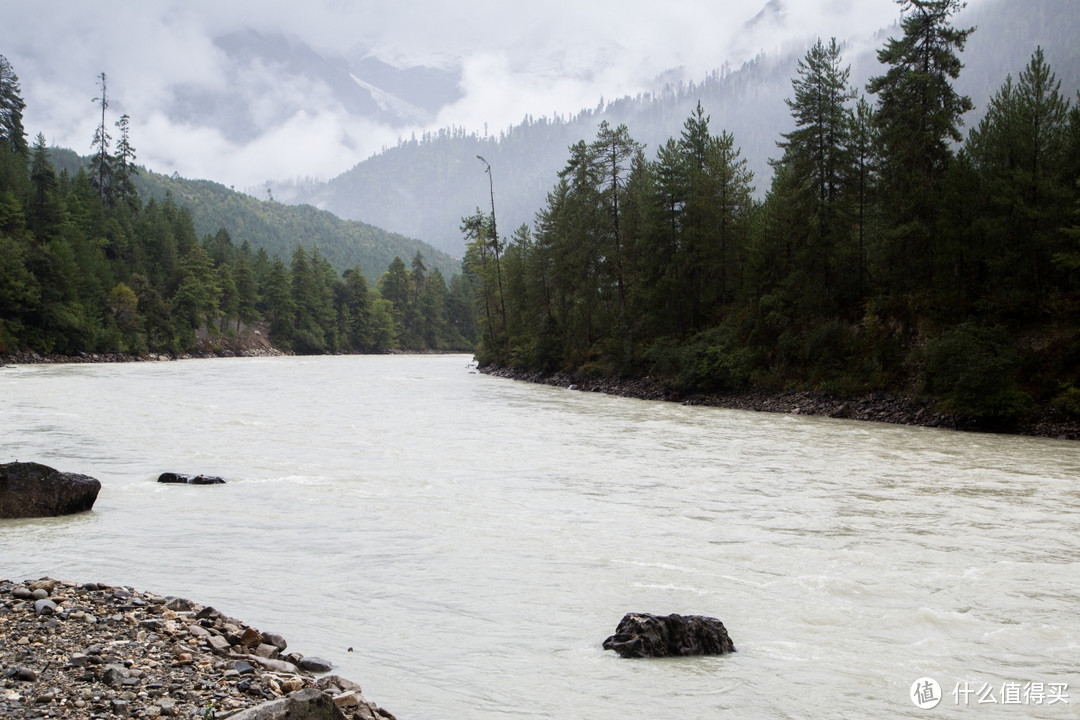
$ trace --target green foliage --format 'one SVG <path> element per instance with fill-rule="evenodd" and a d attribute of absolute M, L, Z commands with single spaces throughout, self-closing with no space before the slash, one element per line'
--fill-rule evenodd
<path fill-rule="evenodd" d="M 367 278 L 377 278 L 395 257 L 410 257 L 421 251 L 432 266 L 438 267 L 448 276 L 458 270 L 458 262 L 424 242 L 386 231 L 361 222 L 343 220 L 330 213 L 308 205 L 288 205 L 277 202 L 261 200 L 211 181 L 185 179 L 142 170 L 132 179 L 141 197 L 162 202 L 169 196 L 176 205 L 189 209 L 197 236 L 225 230 L 237 246 L 247 242 L 253 251 L 263 249 L 271 256 L 289 258 L 298 243 L 316 248 L 339 274 L 358 265 Z"/>
<path fill-rule="evenodd" d="M 739 342 L 731 328 L 723 325 L 701 333 L 686 341 L 670 338 L 658 338 L 643 355 L 652 375 L 671 379 L 674 386 L 681 390 L 708 392 L 720 392 L 744 389 L 749 386 L 758 366 L 758 360 L 753 349 Z"/>
<path fill-rule="evenodd" d="M 1073 419 L 1080 418 L 1080 388 L 1073 386 L 1067 386 L 1056 396 L 1052 402 L 1052 406 L 1059 412 L 1066 417 Z"/>
<path fill-rule="evenodd" d="M 200 338 L 230 337 L 265 323 L 276 346 L 304 353 L 384 351 L 399 347 L 414 350 L 468 349 L 475 341 L 476 322 L 450 314 L 451 296 L 437 264 L 429 271 L 417 249 L 411 274 L 398 259 L 404 295 L 389 301 L 370 288 L 356 263 L 339 275 L 322 248 L 324 243 L 338 258 L 376 262 L 395 248 L 423 246 L 358 223 L 346 223 L 312 208 L 291 208 L 257 201 L 214 185 L 158 176 L 135 168 L 130 117 L 121 116 L 116 156 L 110 154 L 104 74 L 100 75 L 102 120 L 95 135 L 96 162 L 91 165 L 70 151 L 48 150 L 40 133 L 31 151 L 24 146 L 17 79 L 0 56 L 0 353 L 23 349 L 46 353 L 113 352 L 191 352 Z M 238 233 L 221 226 L 199 238 L 195 217 L 204 221 L 230 203 L 235 212 L 226 214 Z M 268 253 L 266 247 L 286 249 L 291 265 Z M 134 190 L 138 186 L 148 199 L 144 204 Z M 451 278 L 460 296 L 468 290 Z M 57 176 L 53 158 L 64 168 Z"/>
<path fill-rule="evenodd" d="M 902 273 L 886 273 L 899 293 L 930 285 L 935 275 L 935 260 L 940 248 L 939 208 L 942 185 L 952 158 L 951 144 L 961 141 L 962 115 L 973 108 L 971 99 L 956 92 L 953 85 L 963 66 L 958 56 L 974 28 L 956 29 L 949 22 L 964 4 L 959 0 L 898 0 L 905 12 L 901 19 L 902 37 L 889 39 L 877 57 L 887 71 L 868 82 L 867 91 L 877 96 L 875 123 L 879 144 L 881 184 L 889 231 L 883 234 L 885 251 L 880 259 L 884 267 L 902 268 Z"/>
<path fill-rule="evenodd" d="M 624 128 L 601 123 L 595 142 L 575 142 L 532 228 L 522 227 L 505 247 L 501 267 L 495 261 L 492 219 L 480 210 L 464 220 L 467 276 L 475 278 L 482 339 L 477 359 L 531 371 L 650 376 L 686 392 L 726 392 L 749 388 L 815 389 L 844 395 L 886 390 L 936 398 L 944 409 L 984 427 L 1003 427 L 1025 418 L 1038 402 L 1072 414 L 1076 405 L 1080 351 L 1074 330 L 1080 317 L 1076 208 L 1080 207 L 1080 112 L 1061 96 L 1059 84 L 1038 48 L 1016 84 L 1008 79 L 964 148 L 957 152 L 962 116 L 972 104 L 952 88 L 970 31 L 951 27 L 957 0 L 903 0 L 902 38 L 889 40 L 880 54 L 886 72 L 869 83 L 876 103 L 855 97 L 836 42 L 815 44 L 798 65 L 789 102 L 794 128 L 777 143 L 783 152 L 764 200 L 753 199 L 752 176 L 729 131 L 710 131 L 710 118 L 699 101 L 677 136 L 661 143 L 650 161 Z"/>
<path fill-rule="evenodd" d="M 17 155 L 25 155 L 27 148 L 25 132 L 23 125 L 23 113 L 26 103 L 22 100 L 19 79 L 7 58 L 0 54 L 0 145 L 4 150 Z"/>
<path fill-rule="evenodd" d="M 998 423 L 1013 423 L 1033 409 L 1032 398 L 1018 387 L 1014 375 L 1019 363 L 1019 354 L 1009 342 L 1007 333 L 1001 328 L 965 323 L 950 329 L 927 343 L 925 351 L 926 377 L 926 390 L 941 398 L 945 408 L 962 416 Z"/>

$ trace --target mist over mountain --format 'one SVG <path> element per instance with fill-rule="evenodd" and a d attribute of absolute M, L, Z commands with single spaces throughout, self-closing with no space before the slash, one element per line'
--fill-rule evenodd
<path fill-rule="evenodd" d="M 459 99 L 460 70 L 425 67 L 395 67 L 359 49 L 350 56 L 319 53 L 301 40 L 280 33 L 264 34 L 250 28 L 214 38 L 213 43 L 226 57 L 224 83 L 214 84 L 189 82 L 178 86 L 164 111 L 174 120 L 185 123 L 200 122 L 218 128 L 229 142 L 244 142 L 310 108 L 312 87 L 325 93 L 349 115 L 364 118 L 389 127 L 400 128 L 431 122 L 441 108 Z M 281 93 L 281 85 L 295 87 L 295 93 Z M 262 99 L 275 97 L 271 104 Z"/>
<path fill-rule="evenodd" d="M 567 148 L 579 140 L 592 140 L 601 121 L 626 124 L 635 140 L 647 144 L 646 155 L 653 159 L 658 146 L 681 131 L 682 125 L 699 100 L 710 117 L 712 132 L 730 131 L 754 173 L 758 195 L 766 190 L 771 178 L 769 159 L 780 155 L 775 144 L 793 125 L 786 103 L 798 60 L 804 55 L 809 43 L 790 43 L 775 52 L 762 54 L 738 68 L 722 67 L 695 82 L 682 81 L 674 70 L 659 91 L 606 100 L 599 98 L 597 105 L 570 116 L 529 117 L 498 135 L 485 135 L 458 128 L 416 135 L 374 156 L 328 182 L 272 183 L 274 196 L 285 202 L 311 203 L 346 218 L 359 219 L 425 241 L 451 254 L 462 254 L 460 219 L 478 207 L 489 210 L 489 179 L 477 154 L 490 162 L 499 225 L 507 235 L 523 223 L 530 225 L 568 157 Z M 962 58 L 966 65 L 957 88 L 972 97 L 977 109 L 966 118 L 967 128 L 977 122 L 989 97 L 1002 85 L 1008 73 L 1017 74 L 1040 45 L 1069 96 L 1080 86 L 1080 56 L 1075 39 L 1080 31 L 1080 13 L 1074 0 L 991 0 L 960 14 L 957 24 L 977 27 Z M 900 32 L 895 24 L 873 35 L 844 38 L 844 60 L 851 65 L 851 84 L 863 95 L 867 79 L 881 71 L 875 55 L 888 37 Z M 771 0 L 746 25 L 747 34 L 766 28 L 783 38 L 790 18 L 783 0 Z"/>
<path fill-rule="evenodd" d="M 802 0 L 782 6 L 778 23 L 746 23 L 761 12 L 764 0 L 689 0 L 659 8 L 647 0 L 552 0 L 539 4 L 494 4 L 481 0 L 442 4 L 414 0 L 398 3 L 266 0 L 168 0 L 137 4 L 116 0 L 87 4 L 53 0 L 8 0 L 0 27 L 0 51 L 19 73 L 27 105 L 26 125 L 42 131 L 49 145 L 87 152 L 101 109 L 93 103 L 101 73 L 108 74 L 109 113 L 128 116 L 139 162 L 164 174 L 204 179 L 265 195 L 265 181 L 304 178 L 327 181 L 403 139 L 456 127 L 482 136 L 503 131 L 527 117 L 563 116 L 596 106 L 599 100 L 661 91 L 665 83 L 698 80 L 726 62 L 736 67 L 760 53 L 773 54 L 839 27 L 852 36 L 871 33 L 895 15 L 895 0 Z"/>

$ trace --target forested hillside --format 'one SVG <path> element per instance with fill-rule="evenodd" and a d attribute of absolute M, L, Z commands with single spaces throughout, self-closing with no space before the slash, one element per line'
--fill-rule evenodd
<path fill-rule="evenodd" d="M 958 0 L 909 0 L 900 24 L 879 46 L 880 70 L 861 87 L 852 87 L 850 66 L 837 42 L 820 40 L 798 60 L 784 95 L 790 129 L 778 135 L 771 177 L 756 177 L 735 135 L 717 124 L 700 103 L 657 149 L 645 149 L 628 126 L 601 122 L 597 133 L 572 145 L 531 225 L 520 225 L 506 243 L 504 215 L 480 209 L 462 218 L 469 267 L 480 279 L 481 363 L 540 373 L 569 372 L 587 376 L 650 376 L 682 392 L 813 389 L 848 397 L 882 390 L 934 398 L 945 411 L 985 427 L 1007 427 L 1039 411 L 1080 418 L 1080 92 L 1064 85 L 1040 45 L 998 79 L 998 87 L 981 111 L 958 89 L 965 49 L 980 31 L 957 22 Z"/>
<path fill-rule="evenodd" d="M 452 266 L 448 258 L 426 258 L 429 247 L 315 210 L 262 202 L 207 182 L 185 181 L 153 174 L 136 166 L 131 117 L 107 118 L 106 74 L 99 76 L 101 119 L 92 139 L 94 154 L 87 162 L 69 151 L 49 151 L 40 132 L 30 146 L 23 125 L 24 102 L 15 68 L 0 54 L 0 354 L 27 351 L 70 355 L 83 352 L 190 353 L 198 343 L 228 347 L 228 340 L 262 324 L 276 348 L 304 353 L 468 349 L 476 339 L 471 285 L 456 274 L 448 282 L 437 264 Z M 205 227 L 218 229 L 199 232 L 195 212 Z M 52 158 L 66 166 L 57 171 Z"/>
<path fill-rule="evenodd" d="M 460 261 L 419 240 L 392 233 L 356 220 L 348 221 L 308 205 L 284 205 L 269 198 L 259 199 L 209 180 L 197 180 L 165 175 L 140 167 L 133 179 L 134 186 L 143 202 L 152 198 L 160 202 L 169 199 L 190 211 L 197 235 L 201 236 L 224 229 L 237 245 L 248 244 L 255 252 L 262 248 L 271 256 L 289 257 L 298 242 L 310 248 L 316 248 L 338 273 L 357 266 L 368 277 L 377 277 L 384 272 L 394 257 L 409 258 L 420 252 L 432 268 L 436 267 L 448 277 L 459 270 Z M 58 172 L 66 171 L 73 176 L 90 162 L 69 149 L 50 148 L 49 158 Z"/>
<path fill-rule="evenodd" d="M 533 222 L 535 209 L 543 203 L 552 176 L 559 171 L 568 148 L 580 139 L 593 136 L 602 120 L 613 126 L 625 123 L 652 156 L 700 101 L 715 127 L 731 133 L 755 177 L 755 197 L 763 197 L 771 177 L 770 159 L 779 158 L 776 140 L 793 126 L 785 102 L 797 63 L 814 39 L 808 37 L 806 45 L 783 55 L 763 55 L 740 67 L 719 69 L 695 82 L 677 82 L 638 97 L 600 100 L 597 107 L 566 117 L 531 117 L 495 136 L 485 137 L 454 128 L 406 139 L 327 183 L 275 183 L 272 188 L 279 201 L 312 203 L 342 217 L 358 219 L 423 240 L 457 257 L 462 252 L 459 218 L 488 203 L 488 179 L 476 155 L 484 156 L 494 171 L 496 207 L 506 229 Z M 958 91 L 971 97 L 977 109 L 965 118 L 969 125 L 976 122 L 1006 73 L 1024 65 L 1036 45 L 1042 47 L 1068 93 L 1080 86 L 1080 17 L 1075 0 L 990 0 L 960 13 L 960 24 L 979 27 L 963 53 L 964 72 L 956 80 Z M 857 39 L 845 44 L 843 27 L 835 30 L 851 69 L 850 82 L 863 94 L 867 79 L 881 72 L 875 53 L 892 28 L 871 41 Z"/>

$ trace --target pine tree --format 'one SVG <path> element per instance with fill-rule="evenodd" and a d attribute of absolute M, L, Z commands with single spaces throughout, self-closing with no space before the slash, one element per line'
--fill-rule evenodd
<path fill-rule="evenodd" d="M 1072 179 L 1066 175 L 1070 103 L 1060 92 L 1060 83 L 1045 61 L 1041 47 L 1037 49 L 1014 85 L 1011 74 L 989 103 L 986 114 L 970 134 L 965 149 L 973 163 L 979 190 L 979 236 L 984 244 L 982 251 L 992 277 L 986 293 L 996 296 L 987 300 L 1011 312 L 1031 312 L 1046 293 L 1053 255 L 1062 248 L 1059 230 L 1068 220 L 1069 202 L 1073 195 Z"/>
<path fill-rule="evenodd" d="M 958 29 L 949 24 L 952 16 L 965 6 L 961 0 L 897 0 L 903 11 L 901 24 L 904 34 L 899 40 L 890 38 L 877 57 L 888 68 L 885 74 L 871 79 L 866 89 L 877 96 L 876 124 L 880 143 L 880 168 L 883 206 L 892 229 L 886 258 L 887 275 L 894 290 L 907 291 L 931 286 L 938 243 L 938 198 L 952 154 L 950 143 L 961 141 L 962 115 L 973 108 L 970 99 L 957 93 L 952 85 L 963 66 L 958 57 L 974 28 Z"/>
<path fill-rule="evenodd" d="M 357 266 L 344 272 L 343 296 L 340 305 L 341 311 L 342 331 L 346 347 L 352 351 L 370 352 L 376 349 L 374 339 L 372 298 L 365 278 Z"/>
<path fill-rule="evenodd" d="M 92 158 L 92 163 L 94 170 L 92 181 L 101 199 L 106 205 L 111 206 L 113 201 L 112 172 L 114 162 L 109 152 L 112 136 L 108 133 L 106 123 L 106 111 L 109 106 L 107 94 L 107 80 L 106 75 L 103 71 L 99 76 L 101 96 L 92 100 L 101 106 L 101 120 L 94 133 L 92 141 L 92 146 L 96 151 Z"/>
<path fill-rule="evenodd" d="M 28 151 L 25 131 L 23 125 L 23 112 L 25 108 L 25 103 L 21 95 L 19 79 L 10 63 L 5 56 L 0 55 L 0 143 L 7 146 L 11 152 L 25 156 Z"/>
<path fill-rule="evenodd" d="M 627 292 L 626 251 L 623 235 L 623 218 L 622 207 L 626 205 L 627 186 L 632 160 L 641 152 L 641 145 L 632 139 L 626 126 L 620 125 L 613 129 L 605 119 L 600 125 L 596 138 L 590 148 L 597 175 L 600 180 L 600 201 L 606 209 L 608 220 L 601 251 L 608 257 L 612 267 L 609 274 L 614 277 L 617 293 L 618 307 L 617 332 L 622 341 L 622 361 L 628 364 L 632 358 L 632 343 L 629 320 L 627 316 Z"/>
<path fill-rule="evenodd" d="M 856 263 L 855 301 L 861 301 L 868 291 L 867 257 L 868 231 L 872 226 L 874 216 L 876 181 L 874 119 L 874 109 L 863 96 L 849 116 L 850 124 L 848 154 L 850 160 L 847 193 L 850 200 L 853 242 Z"/>
<path fill-rule="evenodd" d="M 139 197 L 133 181 L 134 176 L 138 175 L 138 169 L 133 162 L 136 158 L 135 150 L 130 141 L 130 117 L 125 113 L 115 124 L 119 134 L 116 150 L 116 155 L 112 159 L 113 197 L 115 203 L 125 206 L 134 211 L 139 210 Z"/>
<path fill-rule="evenodd" d="M 248 258 L 248 253 L 241 252 L 231 269 L 237 294 L 237 305 L 236 314 L 237 322 L 236 331 L 240 332 L 242 324 L 251 324 L 257 317 L 257 306 L 258 300 L 257 283 Z"/>
<path fill-rule="evenodd" d="M 412 328 L 408 324 L 411 313 L 412 282 L 409 271 L 401 257 L 395 256 L 378 282 L 377 287 L 380 297 L 389 302 L 396 328 L 395 332 L 402 344 L 411 349 L 415 349 L 416 339 L 411 332 Z"/>
<path fill-rule="evenodd" d="M 31 194 L 27 204 L 26 219 L 29 228 L 40 241 L 47 241 L 59 236 L 66 215 L 60 195 L 59 180 L 49 158 L 43 134 L 39 133 L 32 148 L 30 170 Z"/>
<path fill-rule="evenodd" d="M 839 267 L 838 246 L 846 238 L 845 195 L 851 165 L 850 148 L 851 122 L 846 103 L 856 95 L 848 85 L 849 68 L 841 68 L 840 49 L 834 37 L 827 46 L 819 39 L 798 63 L 797 76 L 793 81 L 794 98 L 786 100 L 797 129 L 785 134 L 778 145 L 784 152 L 779 162 L 787 167 L 784 186 L 789 189 L 785 199 L 803 220 L 804 229 L 797 248 L 800 271 L 811 285 L 804 289 L 805 294 L 820 300 L 822 311 L 833 312 L 839 277 L 846 269 Z"/>
<path fill-rule="evenodd" d="M 23 122 L 23 114 L 25 103 L 22 98 L 18 77 L 6 57 L 0 54 L 0 199 L 6 189 L 16 193 L 25 181 L 28 150 Z"/>
<path fill-rule="evenodd" d="M 480 364 L 503 361 L 502 350 L 505 345 L 505 323 L 499 322 L 500 315 L 498 309 L 502 301 L 497 282 L 493 254 L 489 240 L 490 234 L 490 218 L 478 208 L 473 214 L 462 218 L 461 231 L 465 240 L 465 253 L 462 263 L 462 273 L 473 288 L 479 315 L 480 346 L 477 353 Z"/>
<path fill-rule="evenodd" d="M 294 331 L 293 325 L 294 307 L 288 271 L 283 261 L 277 256 L 269 264 L 264 284 L 261 288 L 261 303 L 260 310 L 263 316 L 270 324 L 270 334 L 272 342 L 277 346 L 288 349 L 292 346 Z"/>

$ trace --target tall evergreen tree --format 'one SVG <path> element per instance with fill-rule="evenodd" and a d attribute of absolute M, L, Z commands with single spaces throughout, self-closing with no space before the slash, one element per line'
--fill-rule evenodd
<path fill-rule="evenodd" d="M 373 325 L 373 301 L 365 278 L 358 268 L 352 268 L 344 272 L 343 296 L 340 305 L 343 337 L 346 347 L 354 351 L 369 352 L 376 349 L 375 336 Z"/>
<path fill-rule="evenodd" d="M 807 295 L 821 299 L 821 310 L 834 311 L 839 277 L 845 269 L 839 268 L 838 245 L 846 238 L 845 191 L 850 173 L 850 116 L 846 103 L 856 95 L 848 85 L 849 68 L 841 66 L 840 49 L 834 37 L 827 46 L 819 39 L 798 63 L 797 76 L 793 81 L 794 97 L 786 100 L 797 129 L 785 134 L 778 145 L 784 152 L 780 162 L 787 166 L 786 186 L 791 192 L 784 200 L 793 204 L 797 212 L 804 220 L 804 233 L 798 248 L 801 271 L 811 284 Z"/>
<path fill-rule="evenodd" d="M 273 342 L 280 347 L 287 349 L 291 348 L 294 332 L 293 326 L 294 306 L 288 271 L 283 261 L 275 256 L 269 265 L 264 284 L 261 288 L 261 303 L 260 310 L 263 316 L 270 324 L 270 335 Z"/>
<path fill-rule="evenodd" d="M 850 124 L 848 154 L 850 160 L 847 193 L 850 199 L 852 230 L 852 244 L 856 259 L 855 299 L 860 300 L 868 293 L 867 257 L 868 236 L 874 217 L 876 181 L 874 119 L 874 109 L 863 96 L 858 102 L 849 117 Z"/>
<path fill-rule="evenodd" d="M 28 150 L 26 135 L 23 124 L 23 112 L 25 108 L 25 103 L 21 95 L 19 79 L 10 63 L 5 56 L 0 55 L 0 143 L 6 145 L 9 150 L 15 153 L 25 155 Z"/>
<path fill-rule="evenodd" d="M 866 89 L 877 96 L 877 129 L 880 142 L 880 167 L 883 206 L 890 220 L 889 250 L 885 257 L 893 290 L 908 291 L 931 286 L 938 243 L 938 200 L 952 152 L 949 143 L 961 141 L 962 115 L 973 108 L 970 98 L 958 94 L 952 86 L 963 66 L 958 56 L 974 28 L 958 29 L 950 24 L 952 17 L 966 4 L 958 0 L 897 0 L 902 10 L 902 38 L 889 40 L 878 53 L 878 60 L 888 68 L 884 75 L 872 77 Z"/>
<path fill-rule="evenodd" d="M 241 324 L 250 324 L 257 319 L 258 288 L 256 279 L 251 267 L 248 253 L 240 253 L 235 264 L 232 266 L 233 282 L 236 288 L 237 298 L 237 310 L 236 314 L 237 324 L 236 331 L 241 331 Z"/>
<path fill-rule="evenodd" d="M 14 195 L 24 180 L 27 163 L 28 148 L 23 123 L 23 113 L 25 106 L 21 93 L 19 79 L 6 57 L 0 54 L 0 199 L 6 190 Z"/>
<path fill-rule="evenodd" d="M 48 155 L 44 136 L 38 133 L 32 150 L 30 170 L 31 193 L 27 206 L 26 216 L 28 227 L 40 241 L 51 240 L 60 234 L 66 214 L 60 194 L 60 183 Z"/>
<path fill-rule="evenodd" d="M 101 119 L 93 135 L 92 143 L 95 153 L 92 157 L 92 164 L 94 168 L 94 174 L 92 180 L 101 200 L 108 205 L 112 205 L 112 171 L 114 162 L 109 152 L 112 137 L 108 132 L 106 122 L 106 112 L 109 105 L 107 90 L 107 78 L 103 71 L 98 77 L 101 92 L 100 96 L 92 100 L 99 104 L 101 109 Z"/>
<path fill-rule="evenodd" d="M 114 124 L 119 133 L 112 171 L 114 202 L 127 207 L 133 211 L 138 210 L 139 198 L 133 179 L 138 173 L 138 169 L 134 163 L 136 158 L 135 149 L 130 142 L 130 117 L 126 113 Z"/>
<path fill-rule="evenodd" d="M 1031 312 L 1046 292 L 1053 255 L 1061 250 L 1060 228 L 1067 222 L 1070 199 L 1074 196 L 1073 179 L 1065 174 L 1068 144 L 1070 102 L 1060 93 L 1060 83 L 1046 62 L 1041 47 L 1037 49 L 1014 85 L 1011 74 L 989 103 L 986 114 L 970 134 L 965 148 L 972 160 L 979 188 L 979 238 L 988 245 L 981 250 L 991 274 L 988 291 L 997 296 L 985 300 L 1013 312 Z"/>

